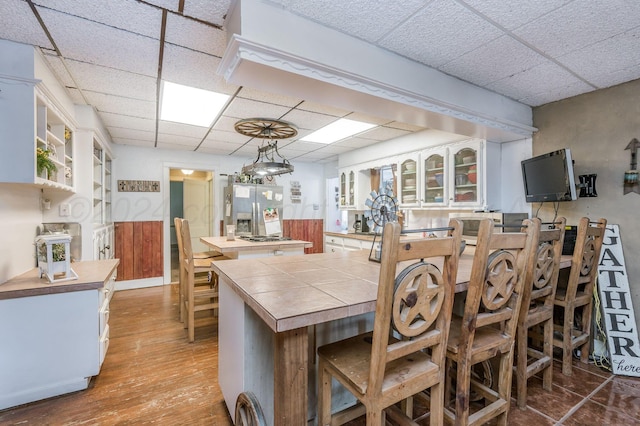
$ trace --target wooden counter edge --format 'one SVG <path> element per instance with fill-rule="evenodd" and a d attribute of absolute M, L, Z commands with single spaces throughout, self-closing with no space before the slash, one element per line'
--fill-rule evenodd
<path fill-rule="evenodd" d="M 95 290 L 103 288 L 105 282 L 113 273 L 116 269 L 119 263 L 119 259 L 111 259 L 107 260 L 99 260 L 75 262 L 71 264 L 71 268 L 78 274 L 78 279 L 53 283 L 49 283 L 46 278 L 39 278 L 39 268 L 34 268 L 1 284 L 0 285 L 0 300 L 5 300 L 17 298 L 91 290 Z"/>

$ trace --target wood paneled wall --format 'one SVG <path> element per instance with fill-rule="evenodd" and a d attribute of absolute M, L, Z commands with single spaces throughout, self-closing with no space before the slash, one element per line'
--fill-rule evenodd
<path fill-rule="evenodd" d="M 322 219 L 301 219 L 297 220 L 293 219 L 282 220 L 282 235 L 294 239 L 313 242 L 313 248 L 305 248 L 305 254 L 318 253 L 323 253 L 324 237 L 324 224 Z"/>
<path fill-rule="evenodd" d="M 115 222 L 115 257 L 120 259 L 117 276 L 117 281 L 156 277 L 163 277 L 163 221 L 146 221 L 144 222 Z"/>

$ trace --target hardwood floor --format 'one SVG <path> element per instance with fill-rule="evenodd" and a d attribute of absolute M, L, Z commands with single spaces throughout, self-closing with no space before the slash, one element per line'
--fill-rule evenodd
<path fill-rule="evenodd" d="M 215 319 L 209 315 L 198 320 L 199 325 L 211 325 L 196 328 L 196 342 L 189 344 L 187 340 L 186 331 L 178 320 L 177 285 L 115 292 L 110 307 L 110 346 L 99 376 L 94 377 L 86 390 L 0 411 L 0 425 L 100 425 L 156 423 L 166 425 L 232 425 L 218 383 L 217 337 Z"/>
<path fill-rule="evenodd" d="M 177 285 L 116 292 L 110 306 L 110 347 L 99 376 L 93 378 L 87 390 L 0 411 L 0 425 L 113 425 L 118 424 L 203 425 L 232 426 L 232 421 L 226 409 L 218 383 L 218 349 L 215 319 L 206 312 L 200 313 L 206 316 L 198 320 L 201 327 L 196 328 L 196 342 L 189 345 L 182 323 L 178 322 Z M 509 425 L 619 425 L 640 424 L 640 379 L 613 375 L 594 366 L 575 362 L 574 377 L 566 377 L 561 374 L 561 363 L 555 360 L 553 392 L 542 390 L 542 379 L 531 378 L 527 410 L 518 410 L 513 399 L 508 421 Z M 353 426 L 364 425 L 364 417 L 349 423 Z M 428 418 L 419 423 L 428 425 Z"/>

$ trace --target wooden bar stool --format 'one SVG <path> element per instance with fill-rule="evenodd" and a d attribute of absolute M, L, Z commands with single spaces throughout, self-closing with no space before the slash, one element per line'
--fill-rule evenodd
<path fill-rule="evenodd" d="M 217 274 L 213 273 L 210 267 L 212 260 L 219 260 L 228 259 L 228 257 L 222 255 L 222 253 L 215 251 L 209 251 L 205 252 L 199 252 L 193 253 L 195 271 L 194 282 L 195 285 L 215 286 L 217 283 Z M 184 219 L 176 217 L 174 221 L 179 258 L 179 280 L 178 284 L 179 294 L 179 315 L 181 323 L 185 321 L 185 314 L 184 303 L 186 296 L 186 279 L 183 268 L 184 252 L 182 234 L 182 222 Z"/>
<path fill-rule="evenodd" d="M 533 267 L 535 256 L 534 246 L 537 241 L 540 228 L 540 219 L 524 220 L 522 232 L 495 233 L 493 223 L 489 218 L 480 222 L 477 242 L 463 317 L 453 316 L 447 348 L 447 359 L 451 368 L 446 369 L 450 379 L 455 373 L 455 407 L 445 406 L 445 422 L 460 425 L 470 425 L 483 424 L 493 418 L 498 418 L 498 424 L 506 425 L 510 402 L 513 359 L 513 349 L 518 317 L 524 284 L 528 269 Z M 498 366 L 497 391 L 472 377 L 473 366 L 495 358 Z M 485 405 L 471 414 L 470 397 L 472 390 L 483 398 Z"/>
<path fill-rule="evenodd" d="M 181 219 L 179 225 L 176 221 L 176 229 L 180 229 L 182 240 L 182 256 L 180 269 L 181 285 L 184 283 L 183 292 L 183 299 L 181 302 L 184 312 L 185 322 L 185 326 L 188 330 L 188 338 L 189 342 L 193 342 L 195 337 L 195 312 L 207 310 L 217 310 L 218 306 L 218 291 L 217 280 L 213 279 L 207 285 L 201 286 L 196 286 L 196 274 L 204 272 L 213 274 L 211 263 L 212 259 L 194 259 L 192 250 L 189 223 L 187 220 Z"/>
<path fill-rule="evenodd" d="M 554 331 L 562 334 L 562 338 L 554 338 L 553 343 L 555 347 L 562 348 L 563 353 L 562 362 L 562 371 L 564 375 L 572 376 L 572 358 L 574 350 L 579 349 L 581 361 L 587 363 L 589 354 L 593 290 L 597 276 L 597 269 L 607 220 L 602 218 L 592 223 L 588 217 L 582 217 L 578 224 L 576 240 L 569 276 L 565 287 L 558 284 L 555 300 L 556 311 L 558 314 Z M 579 320 L 575 321 L 575 314 L 579 314 Z"/>
<path fill-rule="evenodd" d="M 444 393 L 444 368 L 446 345 L 455 287 L 462 225 L 455 219 L 450 221 L 451 229 L 447 237 L 400 242 L 401 225 L 397 223 L 387 223 L 384 228 L 381 262 L 373 332 L 319 347 L 318 352 L 319 362 L 318 425 L 342 424 L 365 413 L 367 425 L 383 425 L 388 418 L 405 418 L 404 412 L 393 405 L 426 389 L 431 389 L 431 425 L 442 424 Z M 332 415 L 331 397 L 333 377 L 360 401 L 357 405 Z M 429 262 L 433 257 L 444 262 L 441 270 Z"/>
<path fill-rule="evenodd" d="M 552 386 L 553 364 L 553 319 L 554 303 L 558 279 L 559 269 L 563 246 L 566 220 L 562 216 L 548 227 L 541 229 L 537 246 L 535 267 L 530 269 L 525 283 L 520 313 L 517 325 L 515 371 L 517 383 L 517 406 L 522 409 L 526 408 L 528 379 L 539 372 L 543 371 L 543 389 L 551 391 Z M 534 345 L 530 344 L 529 339 L 539 344 Z"/>

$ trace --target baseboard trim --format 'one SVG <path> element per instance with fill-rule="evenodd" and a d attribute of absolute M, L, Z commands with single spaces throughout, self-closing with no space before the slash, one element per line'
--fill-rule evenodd
<path fill-rule="evenodd" d="M 116 291 L 122 290 L 126 290 L 151 287 L 157 286 L 161 286 L 164 284 L 163 277 L 154 277 L 152 278 L 140 279 L 132 280 L 116 281 L 115 286 Z"/>

